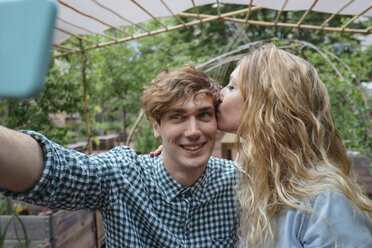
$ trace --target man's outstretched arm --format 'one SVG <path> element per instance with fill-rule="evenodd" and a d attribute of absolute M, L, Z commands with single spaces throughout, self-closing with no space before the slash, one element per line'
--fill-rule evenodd
<path fill-rule="evenodd" d="M 42 149 L 36 140 L 25 134 L 11 130 L 0 125 L 0 187 L 16 192 L 22 192 L 32 188 L 38 181 L 41 177 L 44 166 L 44 155 Z"/>

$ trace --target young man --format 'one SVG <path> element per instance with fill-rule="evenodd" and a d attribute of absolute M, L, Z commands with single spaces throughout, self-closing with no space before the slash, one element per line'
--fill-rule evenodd
<path fill-rule="evenodd" d="M 107 247 L 233 247 L 236 240 L 237 214 L 234 197 L 234 187 L 236 180 L 235 168 L 231 161 L 210 157 L 214 146 L 217 128 L 215 114 L 215 107 L 218 100 L 219 88 L 204 72 L 195 69 L 191 63 L 181 68 L 163 72 L 147 87 L 143 95 L 142 106 L 147 116 L 152 119 L 155 136 L 162 139 L 163 151 L 161 156 L 137 155 L 133 149 L 123 146 L 117 147 L 106 153 L 87 155 L 71 150 L 65 149 L 37 133 L 29 131 L 24 134 L 0 127 L 0 188 L 0 193 L 24 201 L 43 206 L 68 210 L 86 209 L 91 211 L 100 210 L 104 220 Z"/>

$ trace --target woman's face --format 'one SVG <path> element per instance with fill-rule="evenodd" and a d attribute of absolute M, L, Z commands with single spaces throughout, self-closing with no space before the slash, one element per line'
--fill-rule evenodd
<path fill-rule="evenodd" d="M 220 102 L 217 109 L 217 127 L 221 130 L 227 132 L 235 132 L 239 126 L 241 117 L 242 107 L 243 101 L 241 92 L 239 87 L 238 80 L 239 71 L 240 67 L 239 66 L 231 73 L 229 83 L 226 87 L 222 89 L 220 96 Z"/>

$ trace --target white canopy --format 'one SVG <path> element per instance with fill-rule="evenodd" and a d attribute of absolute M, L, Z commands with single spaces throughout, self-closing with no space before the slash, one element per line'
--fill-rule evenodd
<path fill-rule="evenodd" d="M 197 25 L 197 20 L 205 22 L 217 20 L 227 21 L 244 22 L 250 25 L 283 26 L 281 27 L 321 30 L 329 32 L 350 32 L 368 34 L 372 32 L 371 27 L 364 30 L 349 29 L 348 26 L 361 16 L 372 17 L 372 4 L 371 0 L 267 0 L 58 0 L 59 9 L 54 42 L 56 48 L 61 48 L 60 44 L 71 36 L 82 38 L 80 35 L 87 34 L 102 34 L 105 30 L 126 25 L 134 25 L 147 20 L 152 19 L 158 21 L 157 17 L 163 17 L 174 16 L 179 19 L 180 25 L 176 27 L 168 27 L 159 21 L 164 30 L 147 30 L 138 25 L 138 32 L 131 34 L 125 34 L 126 37 L 124 41 L 136 39 L 148 35 L 169 31 L 187 26 Z M 307 11 L 302 19 L 297 22 L 292 24 L 276 22 L 269 23 L 251 19 L 249 13 L 262 8 L 278 10 L 277 21 L 282 11 Z M 334 14 L 351 15 L 354 17 L 351 21 L 340 27 L 329 27 L 327 20 L 321 20 L 324 21 L 322 26 L 316 26 L 306 23 L 306 15 L 311 11 L 315 11 L 327 13 Z M 236 4 L 247 5 L 246 9 L 240 12 L 220 13 L 220 7 L 223 4 Z M 211 7 L 216 9 L 216 16 L 206 15 L 199 12 L 198 6 L 206 5 L 213 4 Z M 186 16 L 187 14 L 181 12 L 193 8 L 195 11 L 193 22 L 184 23 L 177 16 Z M 115 43 L 119 42 L 113 37 L 107 37 L 109 41 Z M 246 18 L 238 19 L 237 14 L 246 15 Z"/>

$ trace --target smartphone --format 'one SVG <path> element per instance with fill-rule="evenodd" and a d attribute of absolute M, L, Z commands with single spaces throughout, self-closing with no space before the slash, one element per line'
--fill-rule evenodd
<path fill-rule="evenodd" d="M 51 52 L 54 28 L 56 20 L 57 10 L 57 3 L 53 0 L 0 0 L 0 98 L 29 98 L 40 92 L 43 87 L 48 67 Z"/>

